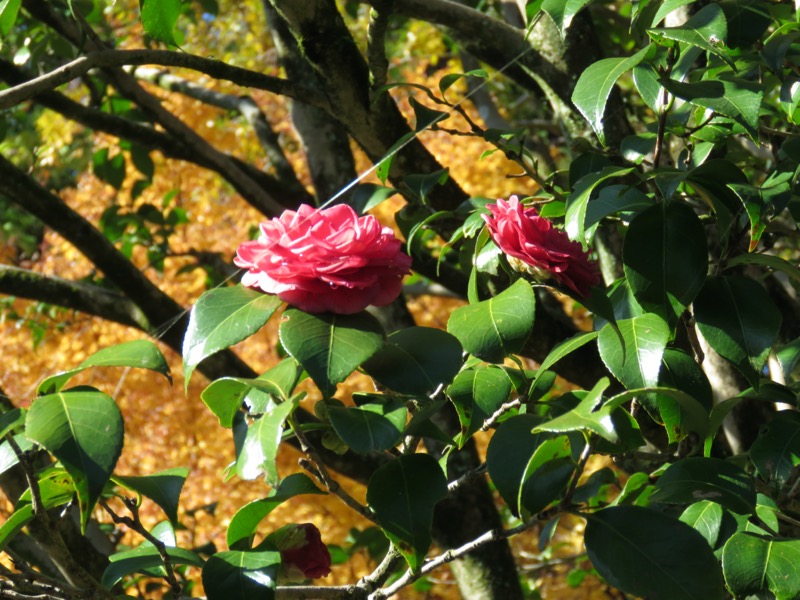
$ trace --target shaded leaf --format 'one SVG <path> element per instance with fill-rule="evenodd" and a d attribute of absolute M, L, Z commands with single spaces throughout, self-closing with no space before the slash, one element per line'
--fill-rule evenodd
<path fill-rule="evenodd" d="M 455 406 L 461 424 L 462 430 L 459 442 L 459 448 L 483 425 L 484 421 L 503 405 L 509 398 L 512 388 L 512 383 L 507 373 L 501 369 L 493 367 L 478 367 L 474 369 L 467 369 L 458 374 L 451 385 L 446 389 L 446 393 Z"/>
<path fill-rule="evenodd" d="M 689 44 L 721 56 L 727 60 L 731 60 L 725 54 L 725 47 L 724 43 L 727 37 L 727 22 L 723 11 L 718 4 L 710 4 L 697 11 L 690 19 L 680 26 L 665 28 L 655 28 L 647 31 L 654 40 L 668 39 Z"/>
<path fill-rule="evenodd" d="M 573 190 L 567 199 L 565 219 L 565 230 L 571 239 L 581 242 L 585 247 L 588 241 L 586 233 L 587 225 L 587 212 L 590 199 L 597 186 L 609 179 L 616 177 L 621 177 L 632 172 L 633 168 L 626 168 L 615 166 L 607 166 L 598 172 L 590 173 L 578 180 Z"/>
<path fill-rule="evenodd" d="M 158 567 L 163 567 L 164 563 L 158 549 L 149 544 L 144 544 L 134 549 L 113 554 L 109 558 L 110 563 L 102 577 L 102 585 L 108 589 L 112 588 L 123 577 L 130 574 L 144 571 Z M 168 546 L 164 549 L 170 558 L 170 562 L 173 566 L 182 565 L 190 565 L 200 567 L 204 564 L 202 560 L 196 553 L 189 550 Z"/>
<path fill-rule="evenodd" d="M 208 600 L 274 600 L 277 574 L 281 559 L 279 552 L 267 551 L 228 551 L 215 553 L 204 565 L 202 573 L 202 581 Z"/>
<path fill-rule="evenodd" d="M 168 469 L 152 475 L 144 476 L 115 476 L 114 480 L 125 488 L 132 490 L 149 498 L 161 507 L 172 525 L 177 525 L 178 521 L 177 513 L 180 495 L 185 481 L 190 469 L 181 467 Z"/>
<path fill-rule="evenodd" d="M 750 448 L 749 455 L 761 478 L 778 486 L 783 486 L 791 477 L 795 468 L 800 464 L 800 414 L 794 411 L 779 411 L 772 420 L 762 427 L 758 437 Z"/>
<path fill-rule="evenodd" d="M 721 506 L 715 502 L 708 500 L 702 500 L 687 507 L 681 515 L 680 520 L 688 525 L 692 526 L 696 530 L 704 537 L 712 549 L 716 547 L 720 532 L 723 516 L 723 510 Z"/>
<path fill-rule="evenodd" d="M 398 444 L 402 437 L 406 422 L 408 412 L 403 403 L 397 400 L 389 400 L 384 403 L 370 403 L 355 407 L 342 407 L 328 406 L 328 413 L 331 424 L 339 437 L 355 452 L 365 454 L 371 452 L 388 450 Z"/>
<path fill-rule="evenodd" d="M 364 370 L 381 384 L 399 393 L 425 395 L 435 390 L 438 386 L 450 383 L 461 367 L 463 351 L 459 342 L 453 335 L 438 329 L 427 327 L 408 327 L 395 332 L 389 336 L 385 345 L 363 364 Z"/>
<path fill-rule="evenodd" d="M 632 506 L 617 506 L 601 510 L 589 516 L 585 532 L 585 544 L 590 559 L 597 570 L 606 581 L 624 592 L 654 600 L 724 600 L 724 588 L 719 565 L 705 539 L 696 530 L 676 519 L 647 508 Z"/>
<path fill-rule="evenodd" d="M 447 481 L 437 462 L 432 456 L 425 454 L 402 455 L 378 469 L 370 479 L 367 490 L 367 503 L 375 513 L 387 537 L 395 544 L 406 559 L 412 571 L 418 571 L 431 543 L 431 532 L 434 509 L 437 503 L 447 496 Z"/>

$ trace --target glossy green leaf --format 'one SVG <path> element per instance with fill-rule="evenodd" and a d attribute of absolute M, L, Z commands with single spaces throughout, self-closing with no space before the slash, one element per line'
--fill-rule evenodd
<path fill-rule="evenodd" d="M 657 41 L 667 39 L 689 44 L 719 55 L 724 55 L 725 47 L 724 43 L 727 37 L 727 22 L 723 11 L 718 4 L 710 4 L 700 9 L 690 19 L 680 26 L 665 28 L 655 28 L 648 31 L 649 35 Z"/>
<path fill-rule="evenodd" d="M 447 330 L 456 337 L 467 352 L 488 362 L 502 362 L 507 356 L 521 351 L 533 328 L 535 305 L 535 298 L 531 285 L 527 281 L 520 279 L 500 294 L 487 300 L 458 308 L 451 315 L 448 321 Z"/>
<path fill-rule="evenodd" d="M 782 318 L 769 295 L 757 281 L 737 276 L 709 278 L 694 303 L 694 314 L 699 330 L 710 346 L 719 354 L 734 364 L 754 387 L 758 386 L 761 371 L 767 359 L 771 347 L 777 338 Z"/>
<path fill-rule="evenodd" d="M 605 134 L 603 120 L 606 103 L 613 87 L 619 77 L 641 62 L 652 49 L 649 45 L 632 56 L 624 58 L 606 58 L 595 62 L 585 69 L 576 83 L 572 96 L 572 101 L 587 121 L 591 124 L 601 143 L 605 146 Z"/>
<path fill-rule="evenodd" d="M 691 526 L 696 530 L 704 537 L 712 549 L 716 547 L 719 538 L 723 515 L 723 510 L 720 504 L 709 500 L 702 500 L 687 507 L 681 515 L 679 520 Z"/>
<path fill-rule="evenodd" d="M 622 441 L 616 429 L 612 413 L 618 406 L 611 406 L 604 402 L 602 393 L 609 385 L 609 378 L 602 378 L 591 391 L 585 392 L 581 391 L 572 393 L 580 399 L 579 404 L 572 409 L 550 420 L 536 426 L 535 432 L 547 431 L 561 433 L 573 431 L 587 431 L 595 433 L 612 444 L 616 444 Z"/>
<path fill-rule="evenodd" d="M 741 514 L 754 513 L 756 501 L 756 492 L 752 478 L 743 470 L 732 463 L 717 458 L 689 457 L 676 462 L 669 466 L 659 478 L 656 484 L 656 490 L 650 499 L 654 501 L 678 504 L 690 503 L 702 500 L 710 500 L 716 502 L 734 512 Z"/>
<path fill-rule="evenodd" d="M 18 457 L 7 440 L 0 443 L 0 476 L 19 463 Z M 23 433 L 12 436 L 14 440 L 23 452 L 27 451 L 33 448 L 33 444 Z"/>
<path fill-rule="evenodd" d="M 691 431 L 703 437 L 708 422 L 707 413 L 711 411 L 713 400 L 711 385 L 704 373 L 693 357 L 678 349 L 666 348 L 659 378 L 659 387 L 670 388 L 687 395 L 702 406 L 706 413 L 683 407 L 682 403 L 675 400 L 674 395 L 655 394 L 641 399 L 644 406 L 664 424 L 670 443 L 680 440 Z"/>
<path fill-rule="evenodd" d="M 587 224 L 587 213 L 590 198 L 600 184 L 609 179 L 626 175 L 632 172 L 633 168 L 626 168 L 615 166 L 606 166 L 601 171 L 588 174 L 577 181 L 573 190 L 567 199 L 565 219 L 565 230 L 571 239 L 581 242 L 585 246 L 588 242 L 586 231 L 593 223 Z"/>
<path fill-rule="evenodd" d="M 23 425 L 25 421 L 26 409 L 20 408 L 14 408 L 6 412 L 0 414 L 0 438 L 4 438 L 8 434 L 13 432 L 17 428 Z"/>
<path fill-rule="evenodd" d="M 282 302 L 277 296 L 270 295 L 238 285 L 239 286 L 215 288 L 203 294 L 192 308 L 183 344 L 183 354 L 185 385 L 187 389 L 190 378 L 196 366 L 205 358 L 237 343 L 252 335 L 266 323 Z"/>
<path fill-rule="evenodd" d="M 657 25 L 672 12 L 678 8 L 687 5 L 695 0 L 666 0 L 658 7 L 651 24 L 653 25 Z"/>
<path fill-rule="evenodd" d="M 570 441 L 566 434 L 544 441 L 537 447 L 526 464 L 521 480 L 517 499 L 518 513 L 523 521 L 541 511 L 558 498 L 566 487 L 575 469 L 575 464 L 571 457 L 571 446 Z"/>
<path fill-rule="evenodd" d="M 328 413 L 331 424 L 336 433 L 354 452 L 365 454 L 370 452 L 385 451 L 397 445 L 402 438 L 406 423 L 408 412 L 403 403 L 397 400 L 388 400 L 383 403 L 369 403 L 356 407 L 328 407 Z"/>
<path fill-rule="evenodd" d="M 116 476 L 112 479 L 122 486 L 149 498 L 161 507 L 172 525 L 178 525 L 178 517 L 177 513 L 180 495 L 185 481 L 190 469 L 183 467 L 168 469 L 152 475 L 144 476 Z"/>
<path fill-rule="evenodd" d="M 584 536 L 587 552 L 595 568 L 608 583 L 626 593 L 654 600 L 724 600 L 724 588 L 719 564 L 703 536 L 690 526 L 674 518 L 648 508 L 632 506 L 617 506 L 601 510 L 589 516 Z"/>
<path fill-rule="evenodd" d="M 603 218 L 612 215 L 620 215 L 623 220 L 628 212 L 638 212 L 648 208 L 654 204 L 654 200 L 637 188 L 627 185 L 615 184 L 604 187 L 598 191 L 597 197 L 589 202 L 586 210 L 585 225 L 587 239 L 591 239 L 597 226 Z"/>
<path fill-rule="evenodd" d="M 800 463 L 800 413 L 786 410 L 778 412 L 772 420 L 763 426 L 756 441 L 751 446 L 749 455 L 761 478 L 778 486 L 783 486 L 790 478 Z"/>
<path fill-rule="evenodd" d="M 149 544 L 144 544 L 134 549 L 113 554 L 109 558 L 110 563 L 102 577 L 102 585 L 108 589 L 112 588 L 120 580 L 127 575 L 163 566 L 164 562 L 157 548 Z M 170 562 L 173 566 L 182 565 L 189 565 L 199 567 L 203 565 L 202 559 L 195 553 L 189 550 L 168 546 L 164 549 L 170 558 Z"/>
<path fill-rule="evenodd" d="M 690 103 L 713 111 L 736 121 L 745 127 L 752 137 L 757 138 L 758 119 L 763 93 L 761 86 L 755 83 L 740 79 L 721 77 L 710 80 L 688 83 L 668 80 L 662 82 L 670 93 Z"/>
<path fill-rule="evenodd" d="M 458 374 L 451 385 L 446 389 L 446 393 L 455 406 L 461 425 L 462 431 L 459 441 L 460 448 L 483 425 L 484 421 L 488 418 L 508 400 L 512 389 L 512 383 L 507 373 L 501 369 L 494 367 L 479 366 L 474 369 L 467 369 Z"/>
<path fill-rule="evenodd" d="M 11 31 L 15 23 L 22 1 L 23 0 L 0 0 L 0 36 L 6 37 Z"/>
<path fill-rule="evenodd" d="M 148 369 L 162 374 L 171 381 L 170 370 L 165 358 L 156 345 L 148 340 L 136 340 L 101 349 L 86 359 L 76 368 L 48 377 L 42 381 L 37 390 L 38 395 L 51 394 L 60 391 L 73 376 L 91 367 L 130 367 Z"/>
<path fill-rule="evenodd" d="M 601 330 L 598 340 L 598 345 L 601 358 L 611 373 L 628 389 L 657 386 L 664 351 L 669 337 L 668 325 L 656 314 L 648 313 L 638 317 L 617 321 L 617 328 L 610 324 L 605 325 Z"/>
<path fill-rule="evenodd" d="M 410 131 L 395 142 L 378 162 L 375 166 L 375 174 L 384 185 L 389 176 L 393 162 L 400 149 L 404 147 L 410 140 L 414 139 L 416 132 Z"/>
<path fill-rule="evenodd" d="M 636 398 L 644 399 L 649 396 L 654 396 L 660 399 L 666 399 L 675 403 L 680 409 L 682 414 L 676 417 L 681 427 L 702 437 L 709 429 L 709 415 L 706 407 L 693 397 L 681 390 L 663 387 L 652 387 L 633 389 L 617 395 L 607 402 L 610 410 Z"/>
<path fill-rule="evenodd" d="M 43 447 L 58 459 L 73 479 L 79 500 L 81 516 L 81 526 L 84 531 L 95 504 L 112 473 L 122 450 L 124 433 L 122 416 L 114 400 L 104 393 L 94 390 L 83 390 L 41 396 L 33 402 L 26 417 L 26 436 Z"/>
<path fill-rule="evenodd" d="M 394 195 L 399 193 L 397 189 L 370 183 L 359 184 L 354 190 L 349 204 L 360 214 L 365 214 L 371 209 L 377 206 Z"/>
<path fill-rule="evenodd" d="M 141 14 L 142 23 L 145 33 L 154 38 L 171 45 L 178 45 L 175 35 L 175 26 L 181 11 L 181 0 L 140 0 Z"/>
<path fill-rule="evenodd" d="M 746 253 L 734 257 L 727 261 L 725 265 L 726 270 L 745 264 L 750 264 L 764 267 L 783 273 L 800 285 L 800 267 L 796 264 L 774 255 L 759 253 Z"/>
<path fill-rule="evenodd" d="M 279 479 L 277 470 L 276 461 L 277 454 L 283 432 L 284 423 L 296 406 L 294 402 L 283 402 L 272 407 L 253 423 L 248 426 L 246 436 L 236 462 L 236 472 L 242 479 L 249 480 L 255 479 L 264 473 L 269 485 L 275 486 Z"/>
<path fill-rule="evenodd" d="M 0 551 L 4 550 L 17 534 L 19 534 L 24 528 L 34 517 L 33 507 L 28 503 L 15 510 L 10 516 L 9 515 L 0 527 Z"/>
<path fill-rule="evenodd" d="M 476 70 L 471 70 L 465 73 L 451 73 L 442 77 L 439 82 L 439 89 L 442 95 L 459 80 L 463 78 L 470 78 L 485 79 L 489 77 L 488 73 L 482 69 L 474 69 Z"/>
<path fill-rule="evenodd" d="M 228 547 L 232 550 L 248 550 L 252 543 L 254 535 L 260 522 L 277 507 L 287 500 L 296 496 L 309 494 L 324 495 L 323 491 L 319 489 L 309 477 L 302 473 L 294 473 L 282 480 L 277 488 L 273 489 L 268 497 L 256 500 L 242 506 L 233 516 L 228 527 L 226 537 Z"/>
<path fill-rule="evenodd" d="M 576 14 L 586 6 L 592 0 L 543 0 L 541 6 L 541 10 L 547 13 L 556 25 L 563 38 L 572 21 Z"/>
<path fill-rule="evenodd" d="M 771 592 L 777 600 L 794 600 L 800 596 L 800 540 L 781 540 L 759 536 L 747 533 L 736 533 L 726 542 L 722 556 L 722 565 L 727 587 L 738 597 L 752 596 L 765 597 L 765 592 Z"/>
<path fill-rule="evenodd" d="M 456 337 L 439 329 L 427 327 L 410 327 L 397 331 L 389 336 L 386 344 L 362 365 L 364 370 L 372 377 L 386 387 L 396 392 L 407 394 L 427 395 L 440 386 L 450 383 L 462 365 L 462 347 Z"/>
<path fill-rule="evenodd" d="M 378 469 L 370 479 L 367 490 L 367 503 L 375 513 L 387 537 L 396 545 L 407 561 L 412 571 L 418 571 L 432 541 L 431 532 L 434 509 L 437 503 L 447 496 L 447 481 L 438 463 L 432 456 L 425 454 L 412 454 L 398 457 Z"/>
<path fill-rule="evenodd" d="M 217 553 L 210 557 L 203 567 L 202 576 L 203 585 L 208 600 L 274 600 L 278 568 L 281 560 L 279 552 L 267 551 L 227 551 Z"/>
<path fill-rule="evenodd" d="M 223 378 L 215 380 L 201 393 L 201 399 L 218 418 L 221 426 L 228 428 L 233 426 L 234 418 L 244 402 L 248 405 L 249 411 L 259 415 L 267 410 L 269 401 L 273 400 L 286 401 L 290 399 L 296 386 L 302 375 L 303 369 L 293 357 L 287 357 L 267 372 L 255 379 L 239 378 Z M 254 391 L 263 392 L 258 396 Z"/>
<path fill-rule="evenodd" d="M 336 389 L 336 385 L 347 377 L 360 365 L 382 348 L 384 343 L 384 332 L 379 322 L 366 312 L 352 315 L 339 315 L 328 313 L 311 315 L 295 309 L 287 309 L 279 329 L 281 342 L 289 354 L 299 361 L 326 397 L 332 396 Z"/>
<path fill-rule="evenodd" d="M 632 221 L 624 239 L 622 255 L 625 275 L 634 297 L 645 310 L 656 314 L 674 325 L 679 316 L 701 290 L 708 270 L 708 253 L 705 230 L 698 217 L 688 205 L 677 201 L 666 204 L 660 204 L 643 211 Z"/>

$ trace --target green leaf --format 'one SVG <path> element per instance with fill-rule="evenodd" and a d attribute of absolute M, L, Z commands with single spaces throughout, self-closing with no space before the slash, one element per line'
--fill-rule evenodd
<path fill-rule="evenodd" d="M 654 417 L 664 423 L 670 443 L 678 441 L 692 431 L 704 437 L 708 423 L 708 413 L 712 408 L 713 396 L 710 384 L 704 373 L 693 357 L 678 349 L 667 348 L 664 354 L 662 367 L 659 379 L 659 386 L 673 389 L 692 398 L 695 404 L 699 403 L 705 412 L 686 408 L 671 395 L 657 394 L 641 399 L 643 404 Z"/>
<path fill-rule="evenodd" d="M 694 303 L 694 314 L 699 330 L 710 346 L 723 357 L 733 363 L 754 387 L 758 386 L 761 371 L 767 359 L 771 346 L 775 342 L 781 325 L 782 317 L 769 295 L 757 281 L 742 277 L 725 276 L 709 278 Z"/>
<path fill-rule="evenodd" d="M 5 37 L 10 33 L 15 23 L 22 1 L 23 0 L 0 0 L 0 36 Z"/>
<path fill-rule="evenodd" d="M 651 497 L 652 501 L 677 504 L 689 503 L 701 500 L 710 500 L 716 502 L 734 512 L 741 514 L 750 514 L 755 511 L 756 493 L 752 478 L 743 470 L 732 463 L 717 458 L 689 457 L 676 462 L 669 466 L 659 478 L 656 484 L 656 490 Z"/>
<path fill-rule="evenodd" d="M 669 329 L 664 321 L 656 315 L 649 313 L 637 317 L 617 321 L 617 329 L 611 324 L 607 324 L 601 329 L 598 340 L 598 345 L 601 358 L 611 373 L 628 389 L 635 388 L 652 387 L 657 385 L 662 362 L 662 358 L 669 336 Z"/>
<path fill-rule="evenodd" d="M 607 100 L 615 83 L 619 77 L 640 63 L 651 50 L 653 45 L 649 45 L 632 56 L 625 58 L 606 58 L 595 62 L 583 71 L 575 86 L 572 96 L 572 101 L 594 130 L 601 144 L 605 145 L 605 134 L 603 120 Z"/>
<path fill-rule="evenodd" d="M 122 450 L 124 433 L 122 416 L 114 400 L 107 395 L 96 390 L 82 390 L 41 396 L 33 402 L 26 417 L 26 434 L 28 438 L 44 447 L 58 459 L 73 479 L 79 500 L 82 529 L 84 532 L 94 506 L 110 477 Z"/>
<path fill-rule="evenodd" d="M 365 214 L 371 209 L 377 206 L 394 195 L 399 193 L 397 189 L 370 183 L 359 184 L 354 190 L 351 199 L 349 203 L 358 214 Z"/>
<path fill-rule="evenodd" d="M 519 496 L 523 478 L 529 461 L 539 446 L 555 436 L 546 432 L 533 432 L 534 428 L 541 423 L 541 418 L 530 414 L 519 414 L 503 422 L 492 437 L 488 447 L 486 461 L 488 473 L 494 485 L 514 515 L 519 515 Z"/>
<path fill-rule="evenodd" d="M 745 264 L 751 264 L 768 268 L 783 273 L 792 279 L 798 284 L 800 284 L 800 269 L 797 265 L 778 256 L 760 253 L 747 253 L 733 257 L 725 263 L 725 270 Z"/>
<path fill-rule="evenodd" d="M 458 374 L 446 391 L 446 395 L 450 398 L 456 408 L 462 430 L 459 440 L 459 448 L 463 446 L 470 437 L 481 428 L 485 420 L 503 405 L 509 398 L 512 388 L 512 383 L 507 373 L 501 369 L 494 367 L 481 366 L 474 369 L 467 369 Z"/>
<path fill-rule="evenodd" d="M 477 69 L 462 73 L 451 73 L 442 77 L 439 82 L 439 89 L 444 98 L 445 93 L 454 83 L 463 78 L 471 78 L 485 79 L 489 77 L 488 73 L 482 69 Z"/>
<path fill-rule="evenodd" d="M 46 378 L 39 386 L 37 390 L 38 395 L 58 393 L 73 376 L 91 367 L 99 367 L 118 366 L 148 369 L 163 374 L 171 383 L 170 369 L 162 353 L 154 343 L 148 340 L 135 340 L 105 348 L 95 353 L 82 362 L 78 367 Z"/>
<path fill-rule="evenodd" d="M 630 173 L 635 169 L 615 166 L 606 166 L 599 172 L 591 173 L 578 180 L 572 192 L 567 199 L 565 221 L 565 230 L 572 240 L 580 241 L 585 247 L 589 240 L 586 234 L 587 224 L 587 211 L 590 199 L 598 185 L 611 178 L 624 176 Z"/>
<path fill-rule="evenodd" d="M 401 439 L 405 428 L 408 412 L 403 403 L 397 400 L 389 400 L 384 403 L 372 403 L 364 404 L 358 407 L 328 407 L 328 412 L 331 424 L 339 437 L 355 452 L 365 454 L 371 452 L 387 450 L 397 445 Z"/>
<path fill-rule="evenodd" d="M 19 463 L 18 457 L 7 440 L 0 443 L 0 476 Z M 14 440 L 23 452 L 27 451 L 33 448 L 33 444 L 23 433 L 12 436 Z"/>
<path fill-rule="evenodd" d="M 570 27 L 572 20 L 576 14 L 586 6 L 592 0 L 544 0 L 540 9 L 548 14 L 558 28 L 563 38 L 567 30 Z"/>
<path fill-rule="evenodd" d="M 462 349 L 460 343 L 453 335 L 438 329 L 427 327 L 410 327 L 397 331 L 389 336 L 386 344 L 362 365 L 369 375 L 388 388 L 399 393 L 425 395 L 435 390 L 438 386 L 450 383 L 462 365 Z"/>
<path fill-rule="evenodd" d="M 157 548 L 150 544 L 144 544 L 134 549 L 113 554 L 109 558 L 110 563 L 103 575 L 101 583 L 105 588 L 110 589 L 125 576 L 134 573 L 164 566 L 164 562 Z M 199 567 L 203 565 L 202 559 L 192 551 L 167 545 L 165 549 L 166 553 L 170 558 L 170 562 L 173 566 L 182 565 L 189 565 Z"/>
<path fill-rule="evenodd" d="M 687 507 L 681 515 L 680 520 L 688 525 L 692 526 L 696 530 L 704 537 L 712 549 L 716 547 L 719 537 L 723 516 L 723 510 L 721 506 L 715 502 L 708 500 L 702 500 Z"/>
<path fill-rule="evenodd" d="M 4 522 L 0 527 L 0 551 L 3 551 L 14 538 L 18 534 L 22 531 L 27 524 L 33 519 L 34 515 L 33 507 L 29 504 L 25 504 L 13 512 Z"/>
<path fill-rule="evenodd" d="M 738 597 L 753 596 L 764 597 L 765 592 L 771 592 L 777 600 L 795 600 L 800 594 L 800 540 L 779 540 L 741 532 L 734 534 L 725 545 L 722 556 L 722 565 L 726 583 L 731 592 Z"/>
<path fill-rule="evenodd" d="M 105 148 L 95 152 L 92 157 L 93 171 L 94 175 L 99 179 L 104 182 L 119 190 L 125 180 L 126 172 L 124 154 L 118 153 L 113 157 L 109 159 L 109 149 Z"/>
<path fill-rule="evenodd" d="M 557 344 L 543 360 L 531 384 L 531 389 L 535 387 L 541 376 L 549 369 L 560 360 L 598 337 L 599 332 L 581 332 Z"/>
<path fill-rule="evenodd" d="M 255 479 L 264 473 L 268 484 L 273 486 L 277 485 L 279 479 L 276 463 L 277 454 L 283 432 L 284 423 L 296 406 L 295 402 L 284 402 L 274 406 L 253 423 L 248 426 L 246 436 L 236 462 L 236 472 L 242 479 L 249 480 Z"/>
<path fill-rule="evenodd" d="M 713 80 L 689 83 L 663 79 L 662 83 L 670 93 L 690 103 L 713 111 L 734 120 L 742 125 L 754 139 L 758 140 L 758 119 L 763 93 L 762 88 L 759 84 L 740 79 L 720 76 Z"/>
<path fill-rule="evenodd" d="M 246 550 L 250 549 L 256 529 L 262 520 L 277 507 L 287 500 L 296 496 L 308 494 L 321 495 L 326 493 L 319 489 L 308 476 L 302 473 L 295 473 L 286 477 L 266 498 L 255 500 L 241 507 L 233 516 L 228 527 L 226 537 L 228 547 L 232 550 Z"/>
<path fill-rule="evenodd" d="M 178 524 L 178 517 L 177 513 L 180 495 L 185 481 L 190 469 L 181 467 L 168 469 L 152 475 L 144 476 L 114 476 L 114 480 L 122 486 L 150 498 L 163 510 L 170 522 L 174 526 Z"/>
<path fill-rule="evenodd" d="M 181 11 L 181 0 L 140 0 L 141 16 L 142 23 L 145 33 L 158 40 L 174 46 L 179 45 L 175 37 L 175 26 Z"/>
<path fill-rule="evenodd" d="M 17 428 L 24 424 L 25 421 L 26 409 L 20 408 L 14 408 L 5 413 L 0 414 L 0 439 L 13 432 Z"/>
<path fill-rule="evenodd" d="M 625 275 L 634 297 L 645 310 L 656 314 L 674 326 L 681 314 L 697 295 L 702 287 L 708 270 L 708 253 L 705 230 L 698 217 L 688 205 L 678 202 L 672 202 L 668 204 L 661 203 L 645 210 L 634 218 L 625 236 L 622 253 Z"/>
<path fill-rule="evenodd" d="M 345 379 L 360 365 L 381 349 L 384 343 L 384 332 L 379 322 L 366 312 L 352 315 L 339 315 L 328 313 L 311 315 L 295 309 L 286 309 L 279 331 L 281 342 L 289 354 L 299 361 L 325 396 L 330 397 L 335 393 L 337 384 Z"/>
<path fill-rule="evenodd" d="M 202 575 L 203 586 L 208 600 L 274 600 L 277 574 L 281 559 L 279 552 L 265 551 L 229 551 L 215 553 L 204 565 Z"/>
<path fill-rule="evenodd" d="M 772 420 L 762 427 L 756 440 L 750 448 L 749 455 L 761 478 L 778 486 L 782 486 L 787 483 L 793 474 L 795 469 L 800 462 L 800 414 L 794 411 L 779 411 Z"/>
<path fill-rule="evenodd" d="M 367 490 L 367 503 L 375 513 L 387 537 L 396 545 L 407 561 L 412 571 L 417 572 L 430 546 L 433 512 L 436 504 L 448 495 L 447 481 L 436 460 L 428 454 L 412 454 L 398 457 L 378 469 L 370 479 Z"/>
<path fill-rule="evenodd" d="M 724 43 L 727 37 L 727 22 L 723 11 L 718 4 L 710 4 L 700 9 L 685 23 L 677 27 L 663 28 L 656 28 L 648 30 L 648 34 L 656 41 L 662 41 L 668 39 L 689 44 L 718 55 L 725 59 L 730 60 L 725 54 L 725 47 Z"/>
<path fill-rule="evenodd" d="M 652 21 L 651 25 L 657 25 L 672 12 L 678 8 L 687 5 L 695 0 L 665 0 L 659 7 Z"/>
<path fill-rule="evenodd" d="M 426 130 L 433 125 L 449 118 L 451 116 L 448 112 L 431 109 L 417 101 L 414 97 L 410 97 L 409 102 L 415 114 L 415 131 L 418 132 Z"/>
<path fill-rule="evenodd" d="M 302 375 L 303 369 L 293 357 L 287 357 L 267 372 L 255 379 L 241 378 L 223 378 L 215 380 L 201 393 L 201 399 L 218 418 L 221 426 L 228 428 L 233 426 L 235 416 L 241 407 L 243 401 L 247 403 L 251 413 L 264 413 L 267 409 L 267 400 L 288 401 Z M 254 390 L 264 393 L 257 395 Z"/>
<path fill-rule="evenodd" d="M 451 314 L 446 329 L 457 338 L 467 352 L 488 362 L 502 362 L 507 356 L 521 351 L 533 328 L 535 305 L 535 298 L 531 285 L 521 278 L 501 294 L 487 300 L 458 308 Z"/>
<path fill-rule="evenodd" d="M 617 407 L 635 398 L 642 398 L 652 394 L 660 399 L 664 398 L 674 402 L 680 407 L 681 413 L 679 422 L 681 427 L 687 431 L 696 433 L 703 438 L 709 427 L 709 417 L 707 409 L 693 397 L 681 390 L 663 387 L 650 387 L 630 390 L 612 397 L 608 402 L 609 407 Z"/>
<path fill-rule="evenodd" d="M 724 600 L 724 588 L 719 565 L 705 539 L 693 528 L 674 518 L 647 508 L 632 506 L 617 506 L 604 509 L 588 516 L 584 539 L 589 558 L 602 577 L 610 584 L 626 593 L 654 600 Z"/>
<path fill-rule="evenodd" d="M 205 358 L 237 343 L 252 335 L 266 323 L 282 302 L 278 297 L 237 285 L 232 287 L 215 288 L 203 294 L 192 308 L 183 344 L 183 353 L 185 384 L 187 389 L 192 374 L 196 366 Z"/>
<path fill-rule="evenodd" d="M 545 508 L 556 499 L 566 487 L 575 469 L 575 464 L 571 457 L 571 445 L 568 436 L 564 435 L 552 439 L 546 440 L 538 446 L 531 456 L 523 472 L 517 500 L 519 517 L 524 521 Z"/>

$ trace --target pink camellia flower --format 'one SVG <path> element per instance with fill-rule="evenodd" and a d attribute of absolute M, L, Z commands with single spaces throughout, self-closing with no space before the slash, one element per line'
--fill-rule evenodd
<path fill-rule="evenodd" d="M 546 279 L 553 277 L 560 283 L 583 297 L 587 295 L 590 287 L 601 282 L 597 266 L 582 249 L 579 243 L 570 241 L 564 232 L 553 227 L 550 221 L 538 215 L 534 207 L 525 208 L 514 195 L 507 202 L 501 199 L 496 204 L 487 206 L 491 214 L 483 216 L 493 240 L 508 257 L 510 265 L 518 271 L 529 273 L 539 279 Z"/>
<path fill-rule="evenodd" d="M 281 555 L 281 568 L 280 579 L 287 582 L 295 582 L 327 576 L 330 572 L 331 557 L 327 547 L 322 541 L 320 532 L 315 525 L 308 523 L 286 526 L 273 535 Z"/>
<path fill-rule="evenodd" d="M 258 240 L 246 242 L 239 246 L 234 264 L 249 270 L 243 275 L 242 284 L 277 296 L 291 305 L 310 313 L 332 312 L 339 314 L 355 314 L 370 305 L 384 306 L 396 299 L 401 292 L 403 276 L 410 272 L 411 258 L 401 251 L 401 243 L 390 228 L 381 226 L 375 217 L 370 215 L 359 217 L 349 205 L 337 205 L 327 209 L 317 209 L 302 204 L 297 211 L 286 210 L 280 217 L 260 223 L 261 235 Z"/>

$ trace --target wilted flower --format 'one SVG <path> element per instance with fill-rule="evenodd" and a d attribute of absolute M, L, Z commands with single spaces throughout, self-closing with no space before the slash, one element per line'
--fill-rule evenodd
<path fill-rule="evenodd" d="M 597 266 L 582 249 L 581 244 L 569 240 L 566 233 L 553 227 L 550 221 L 538 215 L 534 207 L 525 208 L 514 195 L 507 202 L 501 199 L 495 204 L 487 206 L 491 214 L 483 216 L 493 240 L 507 256 L 512 267 L 519 271 L 528 273 L 539 279 L 546 279 L 552 277 L 581 296 L 586 296 L 591 286 L 596 285 L 601 281 Z"/>
<path fill-rule="evenodd" d="M 239 246 L 234 263 L 248 270 L 242 278 L 243 285 L 261 289 L 300 309 L 310 313 L 331 312 L 339 314 L 351 314 L 361 311 L 369 305 L 384 306 L 396 299 L 401 292 L 403 276 L 409 273 L 411 258 L 401 251 L 401 244 L 390 227 L 384 227 L 371 215 L 360 217 L 348 205 L 337 205 L 327 209 L 317 209 L 302 204 L 297 211 L 286 210 L 280 217 L 260 223 L 261 235 L 258 240 L 246 242 Z"/>
<path fill-rule="evenodd" d="M 293 582 L 324 577 L 330 573 L 331 557 L 326 545 L 322 542 L 321 535 L 316 526 L 310 523 L 285 526 L 271 536 L 281 555 L 281 568 L 280 579 L 287 582 Z"/>

